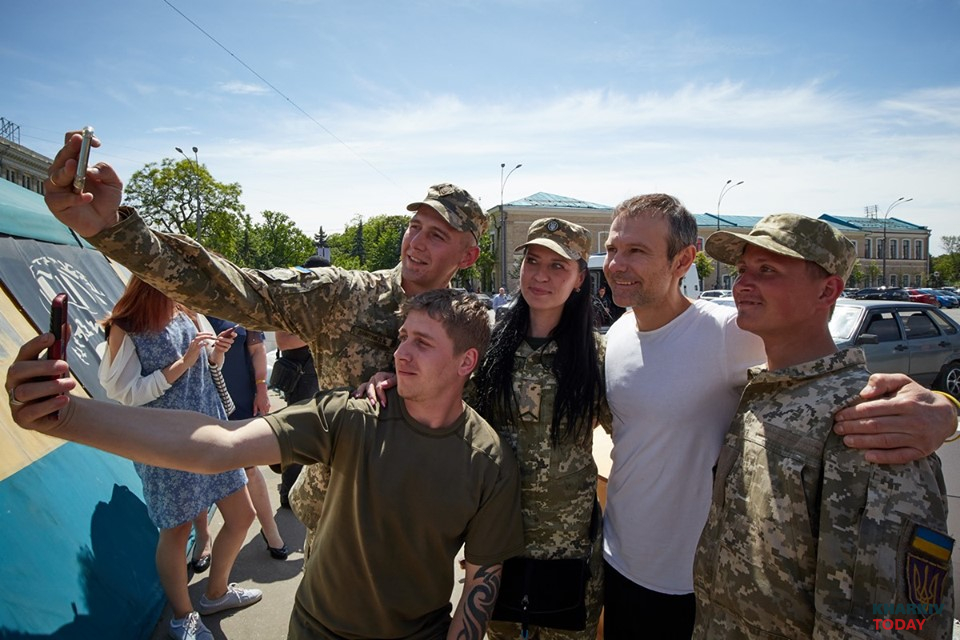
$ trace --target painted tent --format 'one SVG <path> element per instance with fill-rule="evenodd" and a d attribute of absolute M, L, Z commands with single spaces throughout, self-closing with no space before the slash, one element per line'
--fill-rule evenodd
<path fill-rule="evenodd" d="M 54 638 L 66 640 L 86 638 L 149 638 L 165 603 L 153 561 L 158 532 L 147 517 L 140 481 L 128 460 L 18 428 L 11 420 L 5 387 L 0 393 L 0 625 L 0 639 Z M 105 398 L 96 373 L 105 342 L 97 321 L 106 315 L 123 289 L 123 280 L 114 265 L 57 221 L 47 209 L 41 196 L 0 178 L 0 371 L 4 372 L 23 342 L 49 327 L 49 299 L 62 290 L 70 295 L 69 322 L 72 333 L 67 359 L 81 388 L 77 394 Z"/>

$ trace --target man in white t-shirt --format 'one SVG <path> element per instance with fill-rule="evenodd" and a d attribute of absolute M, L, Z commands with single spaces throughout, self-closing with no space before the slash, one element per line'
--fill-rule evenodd
<path fill-rule="evenodd" d="M 737 405 L 748 367 L 765 361 L 762 341 L 737 327 L 734 309 L 706 301 L 691 301 L 681 294 L 679 283 L 696 256 L 697 221 L 676 198 L 662 193 L 633 197 L 617 206 L 606 245 L 604 272 L 617 305 L 631 308 L 608 330 L 606 356 L 607 399 L 614 416 L 612 428 L 613 450 L 604 521 L 605 592 L 604 627 L 607 640 L 690 638 L 695 616 L 692 567 L 697 543 L 709 512 L 713 467 Z M 877 399 L 837 414 L 838 429 L 849 446 L 866 449 L 869 462 L 901 462 L 926 456 L 954 431 L 957 416 L 950 402 L 898 375 L 874 376 L 862 396 Z"/>

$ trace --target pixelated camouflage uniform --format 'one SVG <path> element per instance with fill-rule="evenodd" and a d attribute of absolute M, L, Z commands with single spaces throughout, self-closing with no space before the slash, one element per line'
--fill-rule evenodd
<path fill-rule="evenodd" d="M 350 271 L 335 267 L 258 270 L 238 268 L 222 257 L 209 252 L 189 237 L 152 231 L 132 209 L 121 208 L 122 221 L 89 239 L 90 243 L 158 289 L 198 311 L 237 322 L 248 329 L 286 331 L 301 337 L 308 345 L 314 358 L 321 390 L 360 384 L 378 371 L 391 369 L 400 323 L 398 309 L 406 297 L 401 287 L 401 267 L 376 272 Z M 300 491 L 290 491 L 290 505 L 308 529 L 307 550 L 319 516 L 329 471 L 325 465 L 310 465 L 299 476 Z"/>
<path fill-rule="evenodd" d="M 909 583 L 905 557 L 917 524 L 943 534 L 947 531 L 945 490 L 937 456 L 901 465 L 876 465 L 865 462 L 862 451 L 847 448 L 832 430 L 834 413 L 854 401 L 869 378 L 862 351 L 851 349 L 795 367 L 770 372 L 760 367 L 754 368 L 719 458 L 709 519 L 698 546 L 694 571 L 697 608 L 695 638 L 877 638 L 874 605 L 906 603 Z M 940 580 L 927 596 L 944 606 L 942 614 L 929 615 L 921 633 L 896 635 L 907 638 L 950 638 L 952 626 L 953 591 L 949 557 L 928 574 Z"/>
<path fill-rule="evenodd" d="M 558 383 L 550 368 L 557 349 L 556 341 L 551 341 L 535 351 L 524 341 L 515 353 L 513 381 L 520 425 L 506 425 L 502 416 L 488 420 L 512 448 L 519 462 L 521 474 L 521 505 L 524 529 L 525 556 L 539 559 L 590 558 L 591 577 L 587 587 L 587 627 L 585 631 L 568 631 L 531 626 L 529 638 L 543 640 L 575 639 L 595 640 L 602 602 L 602 537 L 598 522 L 595 541 L 590 540 L 591 517 L 596 499 L 598 470 L 592 454 L 592 436 L 585 444 L 564 440 L 555 448 L 552 444 L 550 430 Z M 490 640 L 511 640 L 520 637 L 520 624 L 492 621 L 487 628 Z M 601 408 L 600 423 L 608 427 L 610 421 L 605 401 Z M 603 372 L 603 342 L 598 340 L 601 358 L 600 371 Z M 467 396 L 468 403 L 475 391 L 470 387 Z"/>

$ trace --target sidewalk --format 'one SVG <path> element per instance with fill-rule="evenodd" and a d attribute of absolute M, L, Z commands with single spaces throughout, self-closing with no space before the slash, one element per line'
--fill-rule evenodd
<path fill-rule="evenodd" d="M 264 465 L 261 470 L 267 483 L 279 530 L 291 554 L 285 561 L 274 560 L 268 553 L 259 532 L 259 524 L 256 520 L 248 532 L 246 540 L 233 567 L 230 580 L 244 587 L 261 589 L 264 593 L 262 601 L 249 607 L 203 617 L 203 621 L 217 639 L 244 640 L 284 640 L 287 636 L 288 623 L 296 591 L 302 577 L 304 528 L 289 509 L 279 509 L 279 497 L 276 489 L 281 477 Z M 150 640 L 163 640 L 167 638 L 172 611 L 167 604 Z M 205 588 L 209 571 L 191 577 L 189 588 L 191 599 L 196 605 Z M 211 520 L 210 533 L 215 536 L 223 523 L 218 512 Z"/>

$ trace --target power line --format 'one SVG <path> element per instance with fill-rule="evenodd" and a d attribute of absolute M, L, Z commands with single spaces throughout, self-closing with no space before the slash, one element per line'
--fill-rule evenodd
<path fill-rule="evenodd" d="M 298 104 L 240 58 L 197 23 L 185 14 L 168 0 L 162 1 L 214 43 L 265 84 L 303 115 L 315 124 L 370 168 L 399 189 L 400 187 L 388 176 L 353 149 L 344 141 L 302 108 Z"/>

